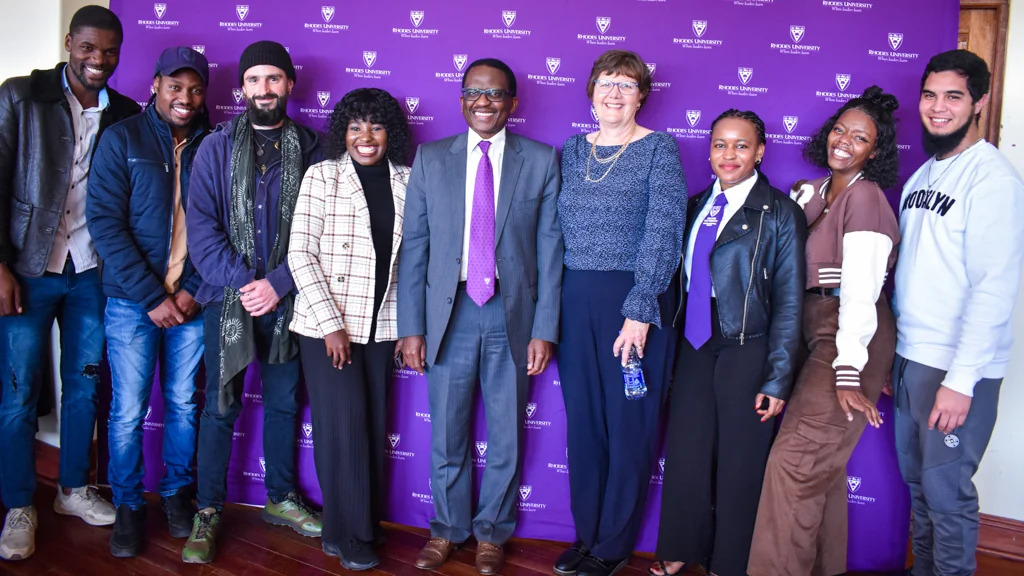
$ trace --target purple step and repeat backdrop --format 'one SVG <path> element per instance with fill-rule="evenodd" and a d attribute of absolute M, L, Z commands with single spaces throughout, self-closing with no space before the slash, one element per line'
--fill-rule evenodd
<path fill-rule="evenodd" d="M 248 0 L 247 5 L 223 0 L 110 0 L 125 26 L 125 45 L 112 86 L 143 103 L 148 99 L 154 63 L 162 48 L 187 44 L 206 54 L 212 66 L 208 103 L 216 123 L 245 109 L 237 78 L 237 61 L 246 44 L 269 38 L 288 46 L 299 76 L 289 107 L 293 119 L 322 130 L 339 97 L 353 88 L 371 86 L 387 89 L 402 103 L 418 142 L 439 138 L 465 129 L 458 101 L 461 76 L 469 61 L 495 56 L 509 63 L 518 77 L 520 104 L 508 127 L 513 131 L 560 147 L 568 136 L 598 129 L 584 89 L 592 62 L 603 51 L 614 48 L 634 50 L 645 59 L 653 75 L 653 91 L 639 118 L 642 124 L 676 136 L 692 193 L 708 186 L 713 176 L 707 161 L 711 120 L 727 108 L 753 109 L 762 117 L 769 133 L 764 168 L 774 183 L 785 189 L 793 180 L 819 175 L 799 158 L 803 146 L 815 129 L 843 103 L 874 83 L 899 96 L 901 174 L 904 179 L 924 160 L 916 108 L 920 76 L 930 55 L 956 46 L 959 0 L 708 0 L 696 3 L 680 0 L 505 1 L 483 5 L 465 0 L 393 0 L 360 7 L 310 0 Z M 848 467 L 851 570 L 885 570 L 903 566 L 908 528 L 909 500 L 896 465 L 890 417 L 880 430 L 867 430 Z M 519 537 L 573 541 L 569 500 L 564 409 L 556 366 L 534 379 L 525 419 L 525 464 L 519 496 Z M 430 420 L 425 379 L 409 371 L 396 372 L 390 400 L 388 520 L 424 527 L 432 513 L 429 461 Z M 248 504 L 263 505 L 262 398 L 258 372 L 250 368 L 229 471 L 229 499 Z M 146 486 L 155 490 L 161 475 L 162 399 L 156 386 L 145 424 Z M 300 427 L 299 476 L 302 489 L 316 502 L 320 497 L 313 462 L 309 408 L 304 402 Z M 647 522 L 637 548 L 649 552 L 655 546 L 664 460 L 659 458 L 652 470 Z M 478 477 L 487 460 L 482 411 L 478 411 L 471 448 Z M 885 397 L 879 406 L 888 414 L 892 403 Z"/>

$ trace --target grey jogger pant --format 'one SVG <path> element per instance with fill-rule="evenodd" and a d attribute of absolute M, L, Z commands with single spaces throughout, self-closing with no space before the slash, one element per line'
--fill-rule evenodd
<path fill-rule="evenodd" d="M 978 538 L 979 514 L 978 495 L 972 480 L 990 439 L 996 419 L 999 391 L 1002 379 L 982 379 L 975 385 L 973 398 L 965 423 L 948 435 L 936 429 L 928 430 L 928 419 L 946 372 L 908 360 L 897 355 L 893 370 L 893 384 L 896 408 L 895 424 L 898 459 L 902 476 L 910 488 L 913 517 L 913 543 L 914 567 L 911 576 L 971 576 L 976 570 L 975 554 Z"/>

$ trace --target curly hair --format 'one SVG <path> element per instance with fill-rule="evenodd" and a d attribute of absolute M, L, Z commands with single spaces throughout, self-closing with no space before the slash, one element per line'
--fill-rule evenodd
<path fill-rule="evenodd" d="M 742 111 L 732 108 L 719 115 L 711 124 L 711 131 L 713 132 L 716 124 L 723 119 L 734 118 L 748 121 L 754 126 L 758 139 L 758 143 L 762 144 L 766 144 L 766 134 L 764 122 L 757 114 L 751 111 Z"/>
<path fill-rule="evenodd" d="M 341 158 L 347 151 L 346 133 L 352 120 L 364 120 L 384 126 L 387 136 L 386 158 L 395 165 L 408 166 L 412 147 L 412 138 L 407 119 L 397 100 L 386 91 L 375 88 L 360 88 L 348 92 L 336 105 L 329 119 L 327 133 L 324 146 L 327 157 L 331 159 Z"/>
<path fill-rule="evenodd" d="M 898 181 L 898 150 L 896 140 L 896 120 L 892 114 L 899 108 L 897 97 L 886 93 L 878 86 L 870 86 L 862 95 L 847 102 L 814 134 L 803 150 L 803 155 L 806 160 L 816 166 L 828 169 L 828 137 L 839 118 L 848 110 L 855 109 L 862 111 L 870 117 L 875 125 L 877 133 L 874 148 L 875 157 L 868 160 L 863 171 L 865 178 L 876 183 L 883 189 L 891 188 Z"/>

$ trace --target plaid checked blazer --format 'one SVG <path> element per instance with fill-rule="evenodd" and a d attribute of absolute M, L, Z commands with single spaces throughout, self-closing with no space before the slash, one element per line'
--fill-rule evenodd
<path fill-rule="evenodd" d="M 339 159 L 321 162 L 310 167 L 304 175 L 294 213 L 289 243 L 288 261 L 298 293 L 290 330 L 307 337 L 320 338 L 332 332 L 345 329 L 353 343 L 367 344 L 374 312 L 378 314 L 376 341 L 397 340 L 397 259 L 402 238 L 405 197 L 410 168 L 389 163 L 395 214 L 389 282 L 380 311 L 374 311 L 375 254 L 371 236 L 369 212 L 363 189 L 350 157 L 346 154 Z"/>

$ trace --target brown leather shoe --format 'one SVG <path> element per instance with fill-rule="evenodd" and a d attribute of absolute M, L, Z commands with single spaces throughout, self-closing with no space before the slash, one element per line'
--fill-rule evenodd
<path fill-rule="evenodd" d="M 459 545 L 443 538 L 432 538 L 423 548 L 420 552 L 415 563 L 417 568 L 427 570 L 433 570 L 442 566 L 448 559 Z"/>
<path fill-rule="evenodd" d="M 503 547 L 494 543 L 482 542 L 478 542 L 476 553 L 476 557 L 475 566 L 480 575 L 496 575 L 503 565 L 504 561 L 504 554 Z"/>

